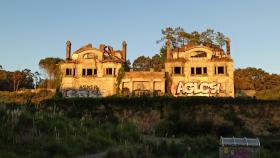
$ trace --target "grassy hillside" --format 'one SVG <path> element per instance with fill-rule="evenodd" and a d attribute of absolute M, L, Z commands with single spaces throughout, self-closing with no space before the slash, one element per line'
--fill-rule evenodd
<path fill-rule="evenodd" d="M 0 157 L 72 157 L 103 152 L 105 152 L 105 157 L 189 157 L 197 158 L 202 157 L 218 157 L 219 136 L 259 137 L 263 146 L 262 151 L 262 157 L 279 157 L 280 139 L 280 101 L 266 101 L 246 99 L 218 98 L 206 98 L 202 97 L 188 98 L 158 97 L 150 98 L 151 97 L 131 98 L 110 97 L 95 99 L 90 98 L 86 99 L 52 99 L 46 100 L 35 106 L 30 102 L 19 105 L 11 103 L 0 106 Z"/>
<path fill-rule="evenodd" d="M 265 90 L 264 90 L 257 92 L 256 96 L 257 96 L 258 99 L 270 100 L 274 99 L 278 100 L 276 99 L 280 100 L 280 87 L 274 87 L 276 88 Z"/>
<path fill-rule="evenodd" d="M 43 90 L 38 90 L 35 92 L 30 91 L 32 90 L 26 90 L 19 92 L 18 92 L 0 91 L 0 103 L 5 104 L 9 103 L 26 104 L 30 102 L 35 103 L 33 104 L 38 104 L 42 101 L 46 99 L 49 99 L 53 97 L 55 93 L 51 91 L 41 89 Z"/>

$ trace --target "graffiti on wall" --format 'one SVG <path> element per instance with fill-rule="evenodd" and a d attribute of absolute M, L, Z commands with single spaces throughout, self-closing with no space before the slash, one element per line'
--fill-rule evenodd
<path fill-rule="evenodd" d="M 80 89 L 67 89 L 63 91 L 63 96 L 66 97 L 70 97 L 68 98 L 73 97 L 98 97 L 102 96 L 101 92 L 99 87 L 95 85 L 94 86 L 92 85 L 83 85 L 78 88 Z"/>
<path fill-rule="evenodd" d="M 252 157 L 252 152 L 251 152 L 245 148 L 238 148 L 240 149 L 236 149 L 231 151 L 231 156 L 232 154 L 233 158 L 248 158 Z"/>
<path fill-rule="evenodd" d="M 209 96 L 212 94 L 217 94 L 221 93 L 224 89 L 224 88 L 221 83 L 212 82 L 210 83 L 204 82 L 200 83 L 194 82 L 189 82 L 185 83 L 183 82 L 179 82 L 177 87 L 176 92 L 177 95 L 181 94 L 191 96 Z"/>

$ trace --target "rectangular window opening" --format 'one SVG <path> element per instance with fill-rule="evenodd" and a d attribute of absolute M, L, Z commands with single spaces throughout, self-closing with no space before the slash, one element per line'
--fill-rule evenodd
<path fill-rule="evenodd" d="M 82 76 L 85 76 L 86 74 L 86 69 L 82 69 Z"/>
<path fill-rule="evenodd" d="M 106 75 L 112 75 L 113 74 L 112 69 L 113 68 L 106 68 Z"/>
<path fill-rule="evenodd" d="M 68 76 L 72 75 L 72 69 L 68 68 L 66 68 L 66 75 Z"/>
<path fill-rule="evenodd" d="M 201 67 L 197 67 L 196 70 L 196 75 L 201 75 L 202 73 L 202 68 Z"/>
<path fill-rule="evenodd" d="M 87 69 L 87 76 L 92 76 L 93 72 L 92 69 Z"/>
<path fill-rule="evenodd" d="M 191 75 L 195 75 L 195 72 L 194 69 L 195 71 L 194 67 L 191 67 Z"/>
<path fill-rule="evenodd" d="M 224 74 L 224 67 L 223 66 L 219 66 L 218 69 L 218 74 Z"/>
<path fill-rule="evenodd" d="M 204 67 L 203 70 L 203 74 L 206 75 L 207 75 L 207 67 Z"/>
<path fill-rule="evenodd" d="M 92 74 L 97 75 L 97 69 L 94 69 L 94 73 Z"/>
<path fill-rule="evenodd" d="M 181 74 L 181 67 L 174 67 L 174 74 Z"/>

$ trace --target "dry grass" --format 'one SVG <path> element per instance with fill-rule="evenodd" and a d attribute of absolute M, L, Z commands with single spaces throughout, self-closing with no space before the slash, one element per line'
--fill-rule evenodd
<path fill-rule="evenodd" d="M 32 103 L 37 104 L 41 102 L 42 100 L 49 99 L 54 95 L 54 93 L 53 91 L 45 90 L 32 91 L 30 90 L 26 90 L 24 91 L 16 92 L 0 91 L 0 103 L 5 103 L 3 104 L 11 103 L 24 104 L 32 102 Z"/>

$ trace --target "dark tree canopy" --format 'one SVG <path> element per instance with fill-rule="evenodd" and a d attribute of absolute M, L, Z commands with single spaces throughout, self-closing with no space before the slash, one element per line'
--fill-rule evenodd
<path fill-rule="evenodd" d="M 21 71 L 17 70 L 13 72 L 7 71 L 2 69 L 1 71 L 0 69 L 0 90 L 3 91 L 17 91 L 20 89 L 30 89 L 34 87 L 33 78 L 33 74 L 30 69 L 25 69 Z"/>
<path fill-rule="evenodd" d="M 180 47 L 183 45 L 189 44 L 194 45 L 202 45 L 217 48 L 223 48 L 226 42 L 226 37 L 220 32 L 216 32 L 212 29 L 208 29 L 200 33 L 200 32 L 195 31 L 188 33 L 190 32 L 185 32 L 183 28 L 179 27 L 174 28 L 170 27 L 166 27 L 168 28 L 162 29 L 162 37 L 161 39 L 157 41 L 157 43 L 162 42 L 168 40 L 170 41 L 173 48 Z"/>
<path fill-rule="evenodd" d="M 124 70 L 126 71 L 130 71 L 131 68 L 131 64 L 130 60 L 128 60 L 124 63 L 123 67 L 124 65 Z"/>
<path fill-rule="evenodd" d="M 149 71 L 149 70 L 151 67 L 151 58 L 149 57 L 142 56 L 138 57 L 135 61 L 134 59 L 133 66 L 133 70 L 136 71 Z"/>
<path fill-rule="evenodd" d="M 51 80 L 55 79 L 55 77 L 59 70 L 59 66 L 58 64 L 63 61 L 65 60 L 58 58 L 46 57 L 48 58 L 42 59 L 40 60 L 39 63 L 40 68 L 44 70 L 47 74 L 49 79 Z"/>
<path fill-rule="evenodd" d="M 154 68 L 154 71 L 160 71 L 164 68 L 164 64 L 162 60 L 160 55 L 158 54 L 157 54 L 153 56 L 151 60 L 151 68 Z"/>
<path fill-rule="evenodd" d="M 258 91 L 276 88 L 276 87 L 280 87 L 280 75 L 274 74 L 270 74 L 261 69 L 254 68 L 250 67 L 243 69 L 236 69 L 234 73 L 235 89 L 238 90 L 254 90 Z"/>
<path fill-rule="evenodd" d="M 136 71 L 149 71 L 152 67 L 154 70 L 155 71 L 161 71 L 164 67 L 164 63 L 161 57 L 161 55 L 157 54 L 152 57 L 153 58 L 142 56 L 138 57 L 133 63 L 133 70 Z"/>
<path fill-rule="evenodd" d="M 48 58 L 42 59 L 40 60 L 39 64 L 40 68 L 44 70 L 46 73 L 48 77 L 48 80 L 46 80 L 46 88 L 51 88 L 55 89 L 59 87 L 60 83 L 60 79 L 61 79 L 59 68 L 59 63 L 63 62 L 65 60 L 58 58 L 46 57 Z"/>
<path fill-rule="evenodd" d="M 164 47 L 161 47 L 159 54 L 160 58 L 161 58 L 162 62 L 164 62 L 166 58 L 167 49 L 166 46 L 162 46 Z"/>

